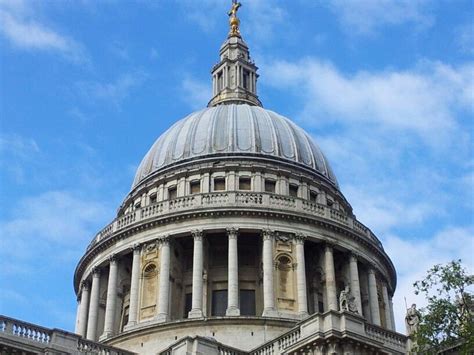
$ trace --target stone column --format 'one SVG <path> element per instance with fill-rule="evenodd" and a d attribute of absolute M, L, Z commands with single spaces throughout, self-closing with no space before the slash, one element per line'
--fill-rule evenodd
<path fill-rule="evenodd" d="M 393 301 L 391 297 L 389 295 L 389 303 L 391 316 L 392 326 L 392 330 L 395 331 L 396 331 L 395 316 L 394 317 Z"/>
<path fill-rule="evenodd" d="M 226 313 L 227 316 L 240 316 L 239 301 L 239 293 L 238 270 L 238 228 L 227 228 L 228 242 L 228 303 Z"/>
<path fill-rule="evenodd" d="M 169 237 L 165 237 L 160 240 L 161 244 L 160 259 L 160 278 L 159 287 L 158 310 L 157 319 L 162 322 L 165 322 L 169 320 L 169 302 L 170 280 L 170 244 Z"/>
<path fill-rule="evenodd" d="M 133 252 L 133 256 L 131 276 L 130 296 L 129 315 L 129 320 L 127 326 L 132 326 L 137 324 L 138 316 L 139 291 L 140 275 L 141 272 L 140 267 L 140 255 L 141 247 L 139 244 L 135 244 L 132 248 Z"/>
<path fill-rule="evenodd" d="M 263 316 L 276 316 L 275 302 L 274 295 L 274 286 L 273 271 L 274 267 L 273 258 L 273 232 L 269 230 L 262 230 L 263 242 L 263 253 L 262 257 L 263 261 L 263 291 L 264 305 Z"/>
<path fill-rule="evenodd" d="M 96 268 L 92 271 L 92 284 L 90 298 L 90 302 L 88 318 L 87 323 L 87 336 L 86 334 L 87 339 L 95 341 L 96 339 L 97 322 L 98 314 L 99 300 L 100 278 L 100 269 Z"/>
<path fill-rule="evenodd" d="M 368 272 L 369 295 L 370 312 L 371 312 L 372 323 L 379 326 L 381 325 L 380 319 L 380 315 L 378 299 L 376 281 L 375 272 L 373 268 L 370 268 Z"/>
<path fill-rule="evenodd" d="M 304 242 L 306 237 L 302 234 L 298 234 L 295 236 L 297 267 L 296 271 L 297 283 L 298 311 L 301 316 L 308 316 L 307 295 L 307 291 L 306 276 L 305 265 Z"/>
<path fill-rule="evenodd" d="M 382 293 L 384 304 L 384 309 L 386 324 L 386 329 L 393 330 L 392 325 L 392 323 L 390 305 L 388 294 L 387 285 L 384 283 L 382 283 Z"/>
<path fill-rule="evenodd" d="M 192 308 L 188 315 L 188 318 L 198 318 L 203 317 L 202 307 L 203 303 L 203 239 L 203 234 L 201 230 L 195 230 L 191 232 L 194 240 L 193 257 L 193 263 L 192 286 Z"/>
<path fill-rule="evenodd" d="M 79 314 L 77 334 L 83 337 L 86 337 L 87 325 L 88 311 L 89 307 L 90 289 L 89 284 L 86 280 L 81 283 L 81 298 Z"/>
<path fill-rule="evenodd" d="M 102 335 L 103 338 L 106 338 L 114 334 L 115 316 L 116 312 L 117 296 L 117 288 L 118 266 L 118 262 L 116 256 L 112 255 L 109 259 L 109 273 L 107 290 L 106 303 L 105 317 L 104 326 L 104 331 Z"/>
<path fill-rule="evenodd" d="M 75 326 L 74 334 L 78 334 L 79 328 L 79 322 L 80 314 L 81 302 L 80 293 L 77 297 L 76 315 Z M 81 288 L 79 293 L 82 292 Z"/>
<path fill-rule="evenodd" d="M 325 248 L 325 279 L 326 293 L 328 305 L 328 310 L 338 310 L 336 288 L 336 280 L 334 264 L 333 253 L 333 249 L 330 245 L 326 245 Z"/>
<path fill-rule="evenodd" d="M 351 252 L 349 264 L 350 262 L 350 280 L 351 294 L 354 296 L 357 308 L 358 313 L 362 316 L 363 314 L 361 297 L 359 277 L 358 268 L 358 264 L 357 257 L 353 254 Z"/>

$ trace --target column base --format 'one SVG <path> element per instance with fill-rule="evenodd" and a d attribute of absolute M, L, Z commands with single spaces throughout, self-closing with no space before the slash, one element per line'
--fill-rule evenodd
<path fill-rule="evenodd" d="M 240 316 L 240 309 L 236 307 L 231 307 L 233 308 L 227 308 L 226 312 L 226 316 Z"/>
<path fill-rule="evenodd" d="M 99 337 L 99 341 L 102 341 L 114 335 L 113 332 L 107 331 L 109 332 L 105 332 Z"/>
<path fill-rule="evenodd" d="M 135 325 L 136 327 L 137 322 L 135 321 L 131 322 L 128 323 L 128 324 L 124 326 L 124 331 L 126 331 L 132 329 Z"/>
<path fill-rule="evenodd" d="M 203 318 L 203 314 L 201 309 L 193 309 L 188 313 L 188 317 L 189 319 L 196 318 Z"/>
<path fill-rule="evenodd" d="M 303 319 L 304 319 L 309 316 L 309 313 L 306 311 L 300 311 L 299 314 L 300 318 Z"/>
<path fill-rule="evenodd" d="M 267 308 L 266 310 L 265 308 L 262 314 L 263 317 L 277 317 L 279 316 L 278 311 L 273 308 Z"/>
<path fill-rule="evenodd" d="M 168 314 L 158 314 L 155 318 L 156 321 L 161 323 L 163 322 L 165 322 L 169 321 L 169 318 Z"/>

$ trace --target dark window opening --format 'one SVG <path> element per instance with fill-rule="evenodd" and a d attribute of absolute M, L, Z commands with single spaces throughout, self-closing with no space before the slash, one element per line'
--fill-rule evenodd
<path fill-rule="evenodd" d="M 251 179 L 247 177 L 243 177 L 239 178 L 239 190 L 251 190 Z"/>
<path fill-rule="evenodd" d="M 265 192 L 275 193 L 276 187 L 276 182 L 272 180 L 265 180 Z"/>
<path fill-rule="evenodd" d="M 317 193 L 312 191 L 310 193 L 310 201 L 314 203 L 318 202 L 317 201 Z"/>
<path fill-rule="evenodd" d="M 255 293 L 255 290 L 246 290 L 242 289 L 241 291 L 240 289 L 240 311 L 241 315 L 246 316 L 252 316 L 256 315 Z"/>
<path fill-rule="evenodd" d="M 154 194 L 152 194 L 149 196 L 150 204 L 156 203 L 157 199 L 157 196 L 155 192 Z"/>
<path fill-rule="evenodd" d="M 212 292 L 212 310 L 211 315 L 214 316 L 225 316 L 226 312 L 227 304 L 227 290 L 216 290 Z"/>
<path fill-rule="evenodd" d="M 289 189 L 289 195 L 293 197 L 297 197 L 298 195 L 298 186 L 296 185 L 290 184 Z"/>
<path fill-rule="evenodd" d="M 250 83 L 249 79 L 250 75 L 249 71 L 245 70 L 243 72 L 243 87 L 248 90 L 250 90 Z"/>
<path fill-rule="evenodd" d="M 318 309 L 319 313 L 324 313 L 324 306 L 323 302 L 319 301 L 318 304 Z"/>
<path fill-rule="evenodd" d="M 175 199 L 177 196 L 177 188 L 175 187 L 170 187 L 168 190 L 168 199 Z"/>
<path fill-rule="evenodd" d="M 218 89 L 219 91 L 223 89 L 224 85 L 223 84 L 223 73 L 222 71 L 217 74 Z"/>
<path fill-rule="evenodd" d="M 192 307 L 192 293 L 186 293 L 185 296 L 184 314 L 184 318 L 188 318 L 188 313 L 191 311 Z"/>
<path fill-rule="evenodd" d="M 190 193 L 192 194 L 196 194 L 200 193 L 201 187 L 200 181 L 194 181 L 190 182 Z"/>
<path fill-rule="evenodd" d="M 225 189 L 225 178 L 214 178 L 214 191 L 224 191 Z"/>

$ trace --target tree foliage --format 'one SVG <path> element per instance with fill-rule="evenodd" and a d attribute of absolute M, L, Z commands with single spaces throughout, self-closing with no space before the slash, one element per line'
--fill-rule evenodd
<path fill-rule="evenodd" d="M 415 294 L 424 294 L 428 302 L 427 306 L 421 309 L 421 319 L 415 337 L 418 350 L 423 353 L 423 349 L 441 349 L 460 343 L 462 354 L 472 354 L 474 350 L 474 295 L 467 289 L 474 284 L 474 275 L 470 275 L 463 267 L 460 260 L 455 260 L 445 265 L 439 264 L 431 268 L 424 279 L 414 283 Z"/>

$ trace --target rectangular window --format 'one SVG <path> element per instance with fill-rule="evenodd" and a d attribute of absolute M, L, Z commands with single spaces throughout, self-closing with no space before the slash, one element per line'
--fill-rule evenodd
<path fill-rule="evenodd" d="M 254 316 L 256 315 L 255 294 L 255 290 L 246 290 L 242 289 L 241 291 L 240 289 L 240 312 L 242 316 Z"/>
<path fill-rule="evenodd" d="M 221 177 L 219 178 L 214 178 L 214 191 L 224 191 L 226 186 L 225 185 L 225 178 Z"/>
<path fill-rule="evenodd" d="M 177 188 L 175 187 L 170 187 L 168 190 L 168 199 L 175 199 L 177 196 Z"/>
<path fill-rule="evenodd" d="M 188 313 L 191 311 L 192 307 L 192 293 L 186 293 L 185 296 L 184 314 L 184 318 L 188 318 Z"/>
<path fill-rule="evenodd" d="M 323 302 L 319 301 L 318 304 L 318 309 L 319 313 L 324 313 L 324 306 Z"/>
<path fill-rule="evenodd" d="M 265 192 L 275 193 L 276 187 L 276 182 L 273 180 L 265 180 Z"/>
<path fill-rule="evenodd" d="M 298 195 L 298 186 L 296 185 L 290 184 L 289 187 L 289 195 L 293 197 L 297 197 Z"/>
<path fill-rule="evenodd" d="M 248 90 L 250 90 L 249 83 L 250 72 L 249 71 L 244 69 L 243 74 L 243 87 Z"/>
<path fill-rule="evenodd" d="M 191 182 L 190 183 L 190 192 L 191 194 L 195 194 L 200 193 L 201 188 L 200 183 L 200 181 L 193 181 Z"/>
<path fill-rule="evenodd" d="M 156 193 L 154 193 L 149 196 L 150 204 L 156 203 L 157 199 L 157 197 Z"/>
<path fill-rule="evenodd" d="M 239 180 L 239 190 L 251 190 L 251 179 L 247 177 L 240 177 Z"/>
<path fill-rule="evenodd" d="M 314 203 L 318 202 L 317 201 L 317 193 L 313 191 L 310 191 L 310 201 Z"/>
<path fill-rule="evenodd" d="M 212 292 L 212 310 L 211 315 L 214 316 L 225 316 L 226 312 L 227 304 L 227 290 L 216 290 Z"/>
<path fill-rule="evenodd" d="M 222 71 L 217 74 L 218 88 L 219 92 L 220 91 L 222 90 L 224 86 L 223 77 L 223 73 Z"/>

